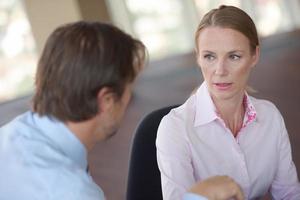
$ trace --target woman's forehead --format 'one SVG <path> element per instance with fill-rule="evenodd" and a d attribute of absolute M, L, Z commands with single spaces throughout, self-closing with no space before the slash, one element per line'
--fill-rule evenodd
<path fill-rule="evenodd" d="M 235 51 L 239 50 L 243 51 L 248 50 L 250 46 L 250 42 L 248 38 L 243 34 L 236 30 L 229 28 L 224 28 L 216 26 L 211 26 L 213 27 L 207 27 L 200 31 L 198 38 L 198 49 L 201 50 L 213 51 L 214 50 L 220 50 L 222 49 L 228 51 Z"/>

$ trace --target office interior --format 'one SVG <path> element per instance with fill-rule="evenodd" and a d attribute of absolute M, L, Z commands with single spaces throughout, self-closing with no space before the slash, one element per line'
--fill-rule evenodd
<path fill-rule="evenodd" d="M 194 50 L 194 32 L 203 14 L 209 10 L 223 4 L 238 6 L 243 9 L 254 19 L 260 36 L 261 48 L 261 58 L 251 75 L 249 83 L 256 91 L 253 96 L 270 100 L 276 105 L 283 115 L 291 141 L 293 157 L 299 175 L 300 171 L 300 64 L 300 19 L 298 15 L 300 8 L 300 0 L 135 0 L 42 0 L 1 0 L 0 5 L 0 125 L 4 124 L 26 110 L 30 109 L 30 102 L 34 88 L 34 74 L 38 58 L 48 36 L 56 27 L 63 24 L 80 20 L 97 21 L 112 23 L 128 33 L 142 40 L 148 49 L 149 60 L 144 69 L 135 82 L 133 95 L 125 116 L 117 135 L 107 141 L 98 144 L 90 154 L 89 159 L 90 172 L 95 181 L 105 192 L 107 199 L 117 200 L 125 198 L 130 150 L 132 140 L 136 126 L 146 114 L 156 109 L 171 105 L 184 103 L 191 93 L 203 80 L 201 73 L 197 65 Z"/>

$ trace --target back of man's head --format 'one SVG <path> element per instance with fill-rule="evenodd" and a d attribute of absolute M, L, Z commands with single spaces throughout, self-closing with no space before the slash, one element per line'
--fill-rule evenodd
<path fill-rule="evenodd" d="M 133 38 L 119 29 L 111 25 L 98 22 L 84 22 L 83 21 L 65 25 L 58 28 L 49 36 L 39 61 L 36 76 L 36 92 L 33 99 L 33 110 L 42 116 L 47 115 L 53 116 L 62 121 L 70 121 L 77 122 L 90 119 L 98 113 L 97 94 L 104 87 L 108 87 L 115 93 L 117 98 L 121 97 L 124 91 L 125 85 L 132 82 L 143 65 L 145 58 L 145 47 L 141 42 Z"/>

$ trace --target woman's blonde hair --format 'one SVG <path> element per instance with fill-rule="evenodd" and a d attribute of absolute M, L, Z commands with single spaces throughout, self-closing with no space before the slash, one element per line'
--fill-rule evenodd
<path fill-rule="evenodd" d="M 256 49 L 257 46 L 259 46 L 259 41 L 257 32 L 256 27 L 253 21 L 249 15 L 247 13 L 240 9 L 236 7 L 232 6 L 221 5 L 218 9 L 213 9 L 206 14 L 204 16 L 200 22 L 195 33 L 196 51 L 198 51 L 198 40 L 201 30 L 207 27 L 216 26 L 224 28 L 229 28 L 237 31 L 241 33 L 247 37 L 249 39 L 251 51 L 254 53 Z"/>

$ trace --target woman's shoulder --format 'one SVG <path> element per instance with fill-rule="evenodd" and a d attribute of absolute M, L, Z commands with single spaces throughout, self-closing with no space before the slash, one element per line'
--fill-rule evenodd
<path fill-rule="evenodd" d="M 163 118 L 166 118 L 167 120 L 176 121 L 183 121 L 190 120 L 191 116 L 194 116 L 195 110 L 195 98 L 194 96 L 190 96 L 184 103 L 175 108 L 171 109 L 169 113 Z"/>
<path fill-rule="evenodd" d="M 193 110 L 190 109 L 191 99 L 189 98 L 186 102 L 179 106 L 175 108 L 171 109 L 171 110 L 168 114 L 163 117 L 159 125 L 157 133 L 157 138 L 156 142 L 158 146 L 166 146 L 166 144 L 177 144 L 177 145 L 184 141 L 186 141 L 187 133 L 187 127 L 192 127 L 193 125 Z"/>
<path fill-rule="evenodd" d="M 250 100 L 254 107 L 257 112 L 262 113 L 273 114 L 277 114 L 281 115 L 279 110 L 274 103 L 269 100 L 256 98 L 251 96 L 250 95 Z"/>

